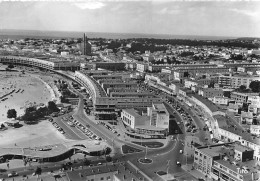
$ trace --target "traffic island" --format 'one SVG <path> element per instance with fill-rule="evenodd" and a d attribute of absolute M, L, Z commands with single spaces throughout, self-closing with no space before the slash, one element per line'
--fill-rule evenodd
<path fill-rule="evenodd" d="M 152 159 L 146 158 L 141 158 L 137 161 L 140 163 L 145 164 L 150 164 L 154 161 Z"/>
<path fill-rule="evenodd" d="M 126 145 L 122 145 L 122 148 L 121 146 L 123 154 L 127 154 L 132 153 L 141 152 L 142 150 L 136 148 Z"/>
<path fill-rule="evenodd" d="M 131 142 L 139 145 L 140 145 L 144 147 L 153 148 L 159 148 L 164 146 L 164 144 L 160 142 L 155 142 L 157 141 L 153 142 L 137 142 L 133 141 Z"/>

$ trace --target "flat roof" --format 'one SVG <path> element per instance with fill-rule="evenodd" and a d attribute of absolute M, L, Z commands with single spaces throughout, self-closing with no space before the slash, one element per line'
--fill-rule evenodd
<path fill-rule="evenodd" d="M 212 102 L 207 99 L 206 99 L 203 97 L 199 95 L 195 94 L 192 95 L 192 96 L 201 102 L 209 108 L 212 112 L 221 111 L 222 109 L 222 108 L 216 105 Z"/>
<path fill-rule="evenodd" d="M 23 147 L 17 148 L 0 148 L 0 156 L 9 155 L 21 155 L 36 158 L 43 158 L 54 157 L 62 154 L 72 149 L 79 149 L 86 152 L 93 152 L 103 150 L 106 145 L 106 143 L 102 142 L 98 142 L 100 143 L 96 145 L 97 141 L 89 140 L 83 140 L 81 141 L 72 141 L 59 144 L 49 145 L 37 147 L 29 147 L 21 148 Z"/>
<path fill-rule="evenodd" d="M 123 109 L 123 111 L 128 112 L 126 113 L 130 114 L 135 117 L 141 117 L 141 116 L 138 112 L 138 111 L 133 108 L 129 109 Z"/>
<path fill-rule="evenodd" d="M 241 162 L 241 161 L 238 162 L 233 159 L 229 157 L 229 161 L 228 159 L 227 161 L 222 159 L 213 161 L 217 163 L 218 163 L 237 173 L 238 172 L 238 168 L 242 169 L 243 168 L 247 168 L 248 172 L 240 172 L 239 174 L 244 176 L 243 180 L 247 180 L 245 179 L 247 178 L 251 180 L 251 176 L 252 172 L 256 172 L 257 175 L 257 172 L 259 176 L 259 170 L 253 167 L 255 167 L 255 166 L 258 162 L 254 160 L 250 160 L 245 162 Z M 218 168 L 214 166 L 214 164 L 213 163 L 213 168 Z M 233 163 L 236 162 L 236 165 Z"/>
<path fill-rule="evenodd" d="M 70 180 L 77 181 L 83 181 L 87 180 L 87 177 L 93 175 L 97 175 L 101 174 L 110 173 L 116 172 L 117 174 L 118 168 L 119 170 L 121 166 L 122 167 L 121 163 L 115 163 L 113 164 L 109 164 L 98 166 L 94 166 L 84 169 L 79 170 L 79 169 L 67 172 L 67 175 Z M 112 181 L 112 178 L 111 179 Z"/>

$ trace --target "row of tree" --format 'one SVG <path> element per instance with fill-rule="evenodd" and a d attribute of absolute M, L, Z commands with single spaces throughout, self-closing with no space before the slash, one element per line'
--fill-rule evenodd
<path fill-rule="evenodd" d="M 47 106 L 43 106 L 38 108 L 36 106 L 32 106 L 25 109 L 25 113 L 22 117 L 21 115 L 21 120 L 22 120 L 27 124 L 32 124 L 36 123 L 39 119 L 43 118 L 48 115 L 52 114 L 54 112 L 59 112 L 59 109 L 55 103 L 56 102 L 50 101 L 49 101 Z M 7 118 L 17 118 L 17 113 L 15 109 L 9 109 L 7 112 Z"/>

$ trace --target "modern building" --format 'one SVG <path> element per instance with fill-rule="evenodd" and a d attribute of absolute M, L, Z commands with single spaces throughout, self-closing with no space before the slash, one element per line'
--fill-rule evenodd
<path fill-rule="evenodd" d="M 245 181 L 243 180 L 253 181 L 257 178 L 259 178 L 259 172 L 255 166 L 256 162 L 253 159 L 254 150 L 244 146 L 237 143 L 224 143 L 226 144 L 221 144 L 201 147 L 195 148 L 194 157 L 194 167 L 199 171 L 205 175 L 214 180 L 225 181 Z"/>
<path fill-rule="evenodd" d="M 169 128 L 169 116 L 170 116 L 164 104 L 153 104 L 152 107 L 148 107 L 147 110 L 147 114 L 150 118 L 150 124 L 153 126 L 162 128 L 167 129 Z"/>
<path fill-rule="evenodd" d="M 7 63 L 12 64 L 23 65 L 41 68 L 51 70 L 70 70 L 72 71 L 79 70 L 80 66 L 79 62 L 71 61 L 60 59 L 50 59 L 44 60 L 33 58 L 22 57 L 14 56 L 0 56 L 0 63 Z"/>
<path fill-rule="evenodd" d="M 163 104 L 152 104 L 152 106 L 151 107 L 147 107 L 147 115 L 139 112 L 135 109 L 123 109 L 121 114 L 121 118 L 124 124 L 130 128 L 135 132 L 139 134 L 146 134 L 146 138 L 149 134 L 150 137 L 165 136 L 169 129 L 169 114 L 167 110 Z"/>

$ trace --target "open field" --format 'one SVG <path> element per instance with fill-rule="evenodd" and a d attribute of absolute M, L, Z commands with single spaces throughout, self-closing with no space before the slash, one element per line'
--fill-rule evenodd
<path fill-rule="evenodd" d="M 56 129 L 49 121 L 45 120 L 33 125 L 24 125 L 23 127 L 19 128 L 10 128 L 7 130 L 0 132 L 0 147 L 34 147 L 38 146 L 55 144 L 59 143 L 63 143 L 68 140 L 59 132 Z"/>

